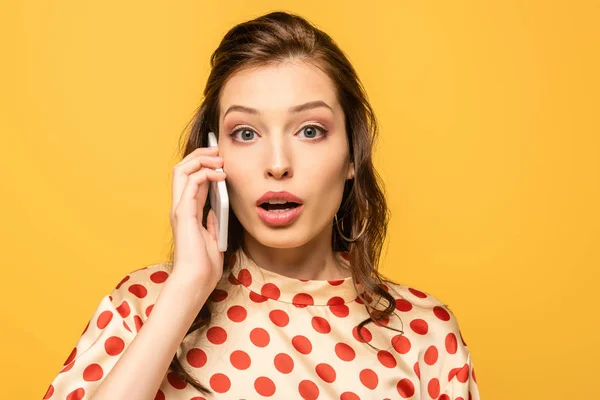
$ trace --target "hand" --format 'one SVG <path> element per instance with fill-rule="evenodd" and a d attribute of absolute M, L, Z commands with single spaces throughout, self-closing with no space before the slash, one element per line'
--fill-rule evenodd
<path fill-rule="evenodd" d="M 218 147 L 204 147 L 195 149 L 173 168 L 172 204 L 170 214 L 170 220 L 174 238 L 174 264 L 172 273 L 186 280 L 194 280 L 199 284 L 212 290 L 221 278 L 223 273 L 223 252 L 218 251 L 216 225 L 216 216 L 211 208 L 207 218 L 207 229 L 202 226 L 202 214 L 208 194 L 209 181 L 220 181 L 226 178 L 225 172 L 218 172 L 213 169 L 223 167 L 223 159 L 217 156 L 218 152 Z"/>

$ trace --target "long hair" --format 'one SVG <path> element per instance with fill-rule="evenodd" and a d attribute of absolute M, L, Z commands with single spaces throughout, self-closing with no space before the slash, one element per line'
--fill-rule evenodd
<path fill-rule="evenodd" d="M 182 159 L 198 147 L 207 147 L 207 133 L 211 131 L 218 132 L 220 94 L 229 77 L 245 68 L 258 67 L 293 59 L 311 63 L 322 70 L 333 81 L 338 100 L 344 112 L 350 154 L 355 166 L 355 178 L 346 181 L 341 205 L 336 214 L 343 236 L 353 238 L 364 229 L 363 233 L 357 240 L 349 242 L 341 237 L 337 228 L 333 229 L 331 240 L 333 250 L 346 252 L 350 264 L 353 280 L 360 283 L 364 290 L 356 299 L 366 307 L 370 317 L 360 323 L 357 331 L 361 338 L 364 325 L 371 322 L 396 331 L 387 325 L 388 316 L 395 311 L 395 300 L 384 281 L 391 281 L 378 272 L 379 258 L 386 235 L 390 213 L 387 206 L 380 177 L 373 166 L 372 151 L 378 132 L 378 125 L 363 86 L 349 60 L 329 35 L 314 26 L 301 16 L 285 12 L 272 12 L 237 25 L 228 31 L 210 58 L 211 70 L 203 93 L 204 98 L 181 136 L 179 147 Z M 230 209 L 228 247 L 224 255 L 223 275 L 227 276 L 232 267 L 232 256 L 238 249 L 243 248 L 243 227 Z M 169 367 L 180 377 L 205 394 L 213 393 L 185 370 L 176 353 Z M 211 319 L 210 301 L 203 305 L 185 336 L 207 326 Z M 202 223 L 205 227 L 210 204 L 205 202 Z M 173 263 L 174 245 L 172 240 L 168 262 Z M 380 310 L 372 304 L 379 305 L 383 298 L 384 308 Z"/>

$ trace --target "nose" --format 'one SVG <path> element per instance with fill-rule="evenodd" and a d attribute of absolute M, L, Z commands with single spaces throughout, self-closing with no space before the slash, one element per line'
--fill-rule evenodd
<path fill-rule="evenodd" d="M 274 139 L 270 141 L 270 150 L 266 156 L 265 155 L 267 162 L 265 170 L 265 174 L 267 178 L 272 177 L 276 179 L 281 179 L 285 177 L 290 178 L 294 174 L 291 165 L 291 158 L 286 145 L 283 140 L 274 138 Z"/>

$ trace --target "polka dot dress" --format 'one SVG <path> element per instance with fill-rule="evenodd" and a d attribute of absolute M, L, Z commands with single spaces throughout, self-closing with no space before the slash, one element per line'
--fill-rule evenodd
<path fill-rule="evenodd" d="M 177 352 L 184 367 L 201 382 L 213 391 L 213 395 L 204 395 L 168 370 L 154 400 L 249 399 L 407 399 L 480 400 L 472 358 L 454 316 L 439 300 L 420 290 L 389 282 L 382 286 L 395 298 L 395 313 L 377 325 L 371 322 L 358 331 L 358 324 L 369 316 L 359 295 L 364 289 L 351 278 L 332 280 L 301 280 L 281 275 L 259 267 L 241 249 L 234 256 L 236 260 L 230 274 L 225 274 L 208 300 L 214 315 L 209 326 L 186 337 Z M 123 278 L 110 295 L 103 298 L 83 333 L 45 394 L 44 399 L 88 400 L 143 326 L 169 273 L 166 264 L 156 264 L 132 272 Z M 335 253 L 341 262 L 347 263 L 347 253 Z"/>

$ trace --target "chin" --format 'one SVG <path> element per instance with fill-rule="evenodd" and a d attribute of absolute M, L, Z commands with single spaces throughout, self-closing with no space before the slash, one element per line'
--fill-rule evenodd
<path fill-rule="evenodd" d="M 255 240 L 262 245 L 267 247 L 284 249 L 285 248 L 293 248 L 300 247 L 309 241 L 307 240 L 302 240 L 302 235 L 299 235 L 297 229 L 295 229 L 291 226 L 284 228 L 279 228 L 275 229 L 266 226 L 261 228 L 260 232 L 256 232 L 256 235 L 252 235 Z"/>

